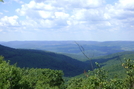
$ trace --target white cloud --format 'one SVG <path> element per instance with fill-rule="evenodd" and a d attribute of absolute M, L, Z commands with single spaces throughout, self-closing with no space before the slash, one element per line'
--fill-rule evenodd
<path fill-rule="evenodd" d="M 122 32 L 125 30 L 127 31 L 128 30 L 133 30 L 133 24 L 132 24 L 134 21 L 134 10 L 133 3 L 134 1 L 132 0 L 119 0 L 121 1 L 117 2 L 113 5 L 107 4 L 109 5 L 104 6 L 104 9 L 100 9 L 103 10 L 97 14 L 99 14 L 98 17 L 100 14 L 101 19 L 100 19 L 100 23 L 95 25 L 95 24 L 93 25 L 101 29 L 110 31 L 111 33 L 111 31 L 114 32 L 118 30 Z M 97 10 L 99 9 L 96 9 L 93 11 Z M 97 18 L 98 19 L 99 21 L 99 18 Z M 94 14 L 93 16 L 95 16 Z M 90 17 L 89 15 L 88 17 Z"/>
<path fill-rule="evenodd" d="M 119 4 L 116 5 L 120 8 L 129 9 L 132 10 L 130 9 L 134 10 L 134 0 L 119 0 Z"/>
<path fill-rule="evenodd" d="M 19 17 L 15 15 L 13 16 L 9 16 L 11 17 L 5 16 L 4 17 L 0 19 L 0 22 L 1 26 L 18 26 L 19 24 L 17 20 L 18 18 Z"/>
<path fill-rule="evenodd" d="M 95 21 L 104 20 L 104 11 L 99 9 L 75 9 L 73 13 L 72 19 L 73 18 L 77 20 L 91 21 Z"/>
<path fill-rule="evenodd" d="M 43 2 L 49 2 L 50 3 L 51 1 L 51 4 L 57 7 L 71 8 L 93 8 L 98 7 L 103 5 L 104 1 L 105 0 L 46 0 Z M 34 0 L 36 1 L 38 0 Z"/>
<path fill-rule="evenodd" d="M 33 0 L 38 3 L 45 2 L 47 0 Z"/>
<path fill-rule="evenodd" d="M 25 20 L 20 22 L 22 26 L 29 27 L 31 27 L 32 28 L 37 26 L 37 22 L 33 20 L 29 20 L 31 19 L 27 20 L 28 21 Z"/>
<path fill-rule="evenodd" d="M 20 0 L 13 0 L 18 3 L 23 4 L 24 2 Z"/>
<path fill-rule="evenodd" d="M 103 0 L 64 0 L 34 0 L 36 1 L 32 1 L 28 4 L 26 4 L 22 5 L 22 7 L 16 10 L 21 15 L 25 16 L 31 19 L 32 19 L 38 23 L 45 23 L 45 25 L 47 21 L 49 27 L 52 26 L 52 30 L 54 26 L 60 27 L 57 25 L 70 26 L 72 25 L 75 26 L 75 24 L 77 29 L 77 25 L 85 25 L 85 27 L 95 24 L 94 25 L 96 29 L 96 26 L 102 26 L 103 29 L 105 25 L 110 27 L 114 26 L 118 26 L 127 20 L 123 20 L 121 19 L 126 19 L 132 17 L 133 17 L 134 13 L 133 11 L 129 11 L 124 9 L 125 8 L 131 7 L 132 10 L 133 6 L 133 1 L 131 1 L 131 3 L 126 0 L 121 0 L 113 5 L 108 5 L 104 6 L 105 1 Z M 51 25 L 50 24 L 51 22 Z"/>
<path fill-rule="evenodd" d="M 40 20 L 40 23 L 38 24 L 42 25 L 40 27 L 48 28 L 52 28 L 54 26 L 53 21 L 49 20 Z"/>
<path fill-rule="evenodd" d="M 98 35 L 102 33 L 101 37 L 104 34 L 112 34 L 117 35 L 117 33 L 124 32 L 125 29 L 133 30 L 134 28 L 134 24 L 133 26 L 134 20 L 134 1 L 132 0 L 120 0 L 114 4 L 106 4 L 104 0 L 32 0 L 28 3 L 22 3 L 24 4 L 20 6 L 22 7 L 15 10 L 19 15 L 19 17 L 15 15 L 13 16 L 6 16 L 0 19 L 0 26 L 20 26 L 19 29 L 21 32 L 22 30 L 26 32 L 31 31 L 43 31 L 47 33 L 51 33 L 53 32 L 51 31 L 55 31 L 61 35 L 60 32 L 63 33 L 67 33 L 69 34 L 64 34 L 64 35 L 73 34 L 71 35 L 76 34 L 77 36 L 78 38 L 79 34 L 88 34 L 92 35 L 93 38 L 93 34 L 98 36 Z M 13 1 L 19 2 L 19 0 L 15 0 Z"/>
<path fill-rule="evenodd" d="M 97 26 L 101 27 L 103 22 L 103 25 L 111 26 L 111 24 L 112 23 L 103 21 L 103 20 L 107 20 L 110 19 L 111 15 L 110 17 L 109 12 L 105 12 L 105 7 L 102 7 L 102 6 L 104 2 L 103 0 L 95 0 L 97 1 L 91 0 L 43 0 L 45 1 L 39 0 L 40 1 L 35 0 L 37 1 L 32 1 L 28 4 L 23 4 L 21 8 L 19 8 L 16 10 L 20 15 L 28 17 L 26 21 L 28 21 L 24 24 L 26 25 L 26 23 L 31 26 L 29 22 L 32 22 L 27 20 L 34 20 L 36 23 L 35 27 L 41 27 L 54 29 L 59 28 L 71 28 L 69 29 L 71 30 L 80 28 L 83 29 L 79 26 L 81 26 L 85 29 L 87 29 L 89 28 L 90 30 L 94 28 L 94 29 L 98 27 Z M 94 25 L 96 27 L 93 27 Z M 70 29 L 72 28 L 73 26 L 73 29 Z M 67 27 L 70 26 L 72 27 Z M 100 26 L 99 24 L 100 22 Z M 92 24 L 93 26 L 91 26 Z"/>
<path fill-rule="evenodd" d="M 134 1 L 132 0 L 119 0 L 119 2 L 118 2 L 113 6 L 111 5 L 107 6 L 107 10 L 111 16 L 116 17 L 120 19 L 125 19 L 133 17 L 134 13 Z"/>
<path fill-rule="evenodd" d="M 65 19 L 69 17 L 69 14 L 67 14 L 63 12 L 55 12 L 55 17 L 58 18 Z"/>
<path fill-rule="evenodd" d="M 104 2 L 103 0 L 69 0 L 72 2 L 72 6 L 75 7 L 76 7 L 83 8 L 81 7 L 86 8 L 90 8 L 97 7 L 101 6 Z"/>
<path fill-rule="evenodd" d="M 47 18 L 55 18 L 52 16 L 52 12 L 40 10 L 39 12 L 38 10 L 38 12 L 41 17 L 42 18 L 46 19 Z"/>

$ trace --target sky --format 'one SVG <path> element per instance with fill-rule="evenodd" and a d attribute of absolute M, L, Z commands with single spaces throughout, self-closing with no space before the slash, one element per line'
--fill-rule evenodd
<path fill-rule="evenodd" d="M 4 0 L 4 3 L 0 2 L 0 41 L 34 41 L 32 40 L 41 41 L 58 41 L 71 40 L 75 41 L 79 40 L 90 41 L 134 41 L 134 0 Z"/>

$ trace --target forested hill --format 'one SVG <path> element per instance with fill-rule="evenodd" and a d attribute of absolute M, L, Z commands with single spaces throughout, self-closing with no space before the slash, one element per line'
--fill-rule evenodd
<path fill-rule="evenodd" d="M 127 51 L 123 52 L 120 52 L 108 55 L 100 57 L 93 58 L 92 61 L 93 63 L 97 62 L 103 65 L 103 67 L 107 66 L 105 67 L 109 66 L 118 65 L 120 66 L 121 62 L 124 62 L 126 60 L 124 59 L 129 59 L 134 60 L 134 51 Z M 90 62 L 90 60 L 86 61 L 85 62 L 89 64 Z"/>
<path fill-rule="evenodd" d="M 58 53 L 62 53 L 71 55 L 73 54 L 78 55 L 77 59 L 81 60 L 81 56 L 82 58 L 83 56 L 82 61 L 85 61 L 86 58 L 84 57 L 79 48 L 77 44 L 73 41 L 11 41 L 7 42 L 1 42 L 2 45 L 14 48 L 28 49 L 32 49 L 45 50 Z M 78 44 L 84 48 L 84 52 L 90 56 L 90 58 L 93 54 L 95 58 L 96 57 L 103 56 L 107 55 L 120 52 L 129 51 L 134 51 L 134 41 L 107 41 L 103 42 L 91 41 L 77 41 Z"/>
<path fill-rule="evenodd" d="M 86 68 L 87 64 L 80 61 L 76 60 L 64 55 L 54 53 L 50 52 L 43 51 L 37 50 L 16 49 L 7 47 L 0 45 L 0 55 L 4 56 L 5 58 L 5 60 L 10 60 L 10 63 L 13 64 L 17 63 L 17 66 L 21 67 L 38 68 L 48 68 L 52 69 L 63 70 L 65 76 L 73 76 L 83 73 L 83 72 Z"/>

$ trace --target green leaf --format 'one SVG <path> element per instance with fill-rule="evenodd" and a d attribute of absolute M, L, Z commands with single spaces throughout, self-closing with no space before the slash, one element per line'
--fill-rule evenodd
<path fill-rule="evenodd" d="M 5 2 L 2 0 L 0 0 L 0 2 Z"/>

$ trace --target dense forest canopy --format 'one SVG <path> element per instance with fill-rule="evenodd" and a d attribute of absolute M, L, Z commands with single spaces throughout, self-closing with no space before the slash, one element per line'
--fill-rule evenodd
<path fill-rule="evenodd" d="M 87 69 L 87 65 L 89 65 L 85 63 L 72 58 L 64 55 L 51 52 L 42 51 L 40 50 L 18 49 L 11 48 L 0 45 L 0 55 L 3 55 L 5 58 L 5 60 L 10 60 L 10 64 L 14 64 L 17 63 L 17 67 L 18 66 L 22 68 L 24 67 L 33 68 L 47 68 L 54 69 L 63 70 L 63 71 L 66 77 L 67 76 L 73 76 L 77 75 L 81 73 L 83 73 L 83 71 Z"/>
<path fill-rule="evenodd" d="M 82 78 L 73 78 L 68 81 L 65 81 L 63 78 L 63 72 L 58 70 L 45 69 L 41 69 L 27 68 L 20 68 L 15 66 L 17 65 L 9 65 L 9 62 L 4 61 L 2 56 L 0 56 L 0 88 L 3 89 L 133 89 L 134 87 L 134 61 L 127 59 L 126 60 L 123 64 L 122 62 L 122 66 L 125 70 L 127 76 L 121 79 L 117 78 L 118 77 L 110 78 L 107 75 L 107 71 L 106 71 L 102 68 L 100 68 L 100 66 L 97 62 L 96 65 L 98 68 L 93 71 L 89 71 L 87 74 L 85 71 L 85 78 L 81 77 Z"/>

